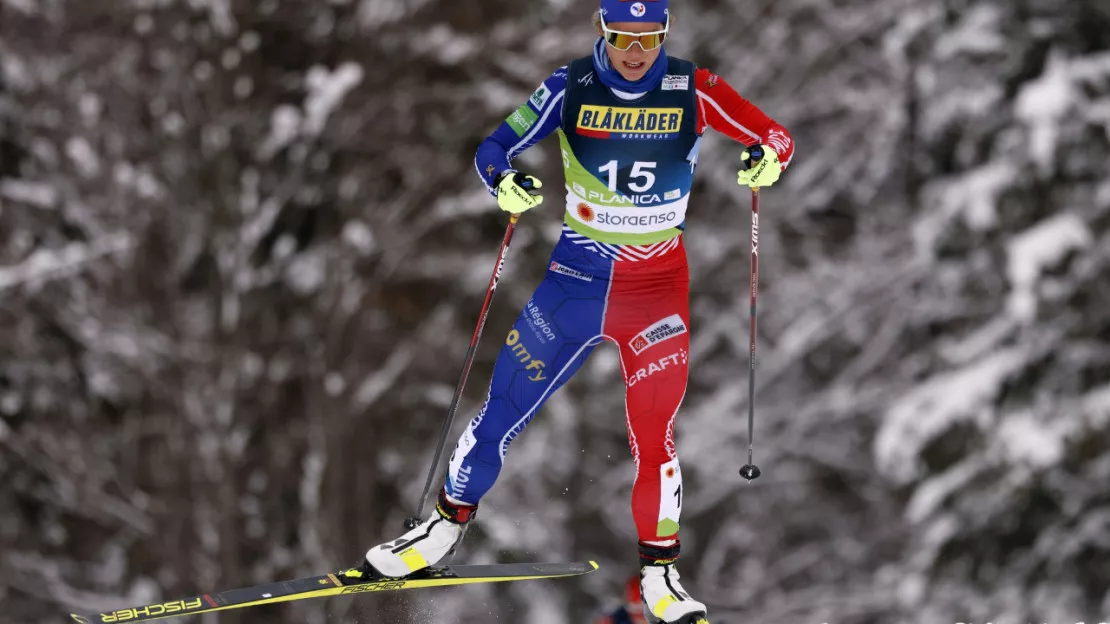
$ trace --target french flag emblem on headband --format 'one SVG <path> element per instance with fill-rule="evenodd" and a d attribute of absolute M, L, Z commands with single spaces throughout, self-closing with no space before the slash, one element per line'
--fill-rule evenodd
<path fill-rule="evenodd" d="M 600 9 L 604 20 L 611 23 L 628 22 L 641 22 L 666 24 L 668 20 L 668 0 L 601 0 Z"/>

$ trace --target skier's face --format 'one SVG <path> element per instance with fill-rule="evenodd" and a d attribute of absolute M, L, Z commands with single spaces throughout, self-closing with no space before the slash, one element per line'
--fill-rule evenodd
<path fill-rule="evenodd" d="M 621 50 L 611 45 L 605 45 L 611 63 L 626 80 L 635 81 L 642 79 L 662 51 L 662 47 L 657 47 L 646 52 L 639 42 L 633 44 L 626 50 Z M 657 32 L 664 29 L 666 25 L 659 23 L 627 22 L 617 22 L 604 24 L 611 31 L 620 31 L 630 33 L 644 33 Z M 599 35 L 604 36 L 603 29 L 599 26 Z"/>

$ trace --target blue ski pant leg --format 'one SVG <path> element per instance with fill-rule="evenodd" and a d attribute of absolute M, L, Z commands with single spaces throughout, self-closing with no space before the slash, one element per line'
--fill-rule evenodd
<path fill-rule="evenodd" d="M 608 271 L 596 276 L 586 272 L 596 267 L 569 270 L 553 260 L 545 277 L 503 341 L 494 369 L 486 402 L 459 439 L 450 460 L 446 482 L 447 495 L 458 501 L 473 505 L 494 485 L 504 461 L 509 445 L 523 430 L 548 398 L 572 376 L 602 339 L 601 330 L 609 281 Z"/>

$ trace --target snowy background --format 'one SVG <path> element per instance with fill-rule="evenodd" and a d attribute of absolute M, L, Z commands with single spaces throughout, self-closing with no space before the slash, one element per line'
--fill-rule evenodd
<path fill-rule="evenodd" d="M 372 544 L 397 533 L 419 494 L 506 221 L 473 173 L 476 145 L 556 67 L 589 52 L 591 0 L 0 0 L 0 624 L 62 622 L 69 611 L 109 609 L 346 567 Z M 735 473 L 746 458 L 748 194 L 734 184 L 740 149 L 717 135 L 704 145 L 688 230 L 692 283 L 692 379 L 677 433 L 687 483 L 682 570 L 693 593 L 711 604 L 714 624 L 1075 623 L 1110 619 L 1110 3 L 1098 0 L 674 0 L 678 22 L 668 50 L 715 70 L 794 133 L 799 148 L 792 169 L 763 199 L 756 454 L 765 476 L 748 486 Z M 517 441 L 460 561 L 598 559 L 603 569 L 581 579 L 331 600 L 197 618 L 203 624 L 396 622 L 580 624 L 613 600 L 636 564 L 621 380 L 613 349 L 599 350 Z M 499 341 L 541 277 L 560 225 L 558 148 L 545 142 L 518 163 L 548 182 L 548 202 L 520 223 L 451 443 L 482 398 Z"/>

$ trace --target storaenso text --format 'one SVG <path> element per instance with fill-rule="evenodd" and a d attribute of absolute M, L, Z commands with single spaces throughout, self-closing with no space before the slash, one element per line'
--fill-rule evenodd
<path fill-rule="evenodd" d="M 659 225 L 664 225 L 672 222 L 677 218 L 677 214 L 673 211 L 663 214 L 657 214 L 637 215 L 633 214 L 623 215 L 619 215 L 611 214 L 607 212 L 599 211 L 597 218 L 597 223 L 605 225 L 622 226 L 638 226 L 643 227 Z"/>

